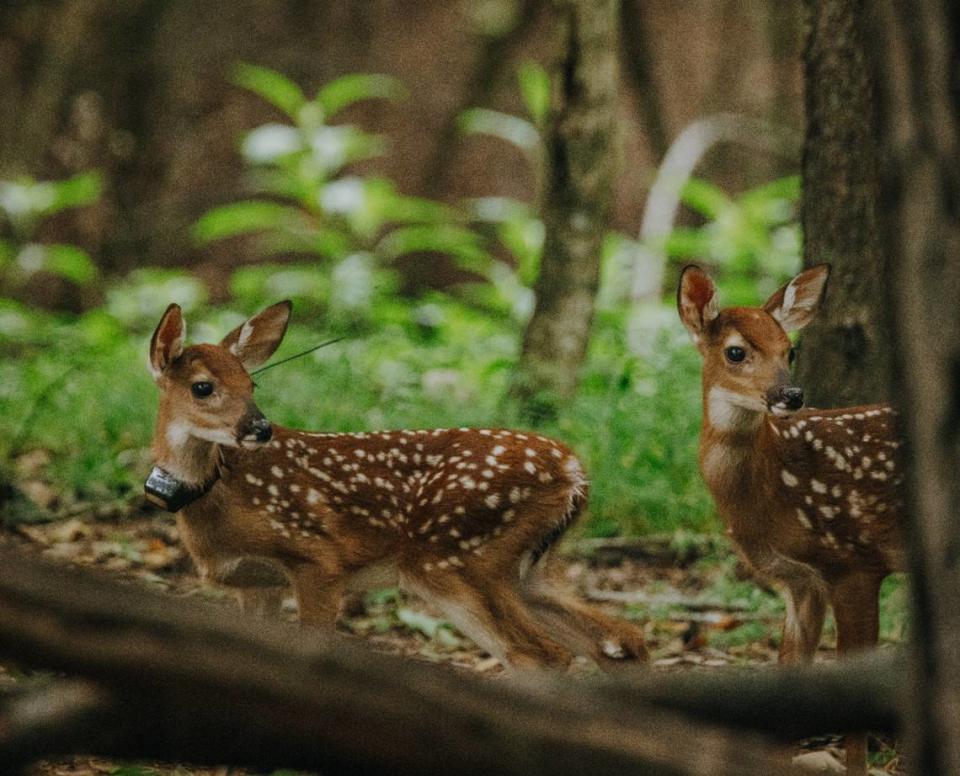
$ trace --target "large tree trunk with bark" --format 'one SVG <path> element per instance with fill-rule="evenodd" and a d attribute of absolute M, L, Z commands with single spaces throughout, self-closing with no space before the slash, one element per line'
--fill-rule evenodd
<path fill-rule="evenodd" d="M 810 405 L 835 408 L 884 400 L 888 383 L 890 346 L 883 323 L 881 240 L 877 220 L 877 202 L 879 194 L 878 148 L 874 127 L 874 69 L 869 52 L 863 0 L 805 0 L 808 35 L 804 54 L 805 78 L 806 133 L 803 157 L 803 204 L 804 264 L 832 263 L 829 293 L 821 310 L 803 335 L 798 367 L 798 384 L 804 387 Z"/>
<path fill-rule="evenodd" d="M 600 251 L 611 208 L 618 80 L 617 73 L 617 30 L 618 8 L 616 0 L 557 0 L 558 29 L 563 37 L 562 55 L 553 73 L 553 100 L 546 140 L 547 177 L 544 216 L 546 235 L 542 263 L 535 289 L 537 298 L 535 310 L 526 330 L 514 388 L 535 420 L 539 410 L 549 411 L 553 401 L 570 397 L 576 389 L 589 338 L 600 271 Z"/>
<path fill-rule="evenodd" d="M 909 4 L 886 0 L 881 5 L 877 48 L 882 54 L 881 98 L 885 147 L 881 209 L 888 266 L 886 285 L 891 331 L 896 343 L 895 389 L 911 451 L 910 486 L 908 490 L 914 609 L 914 664 L 910 756 L 911 771 L 918 774 L 960 773 L 960 550 L 960 9 L 951 0 L 921 0 Z"/>
<path fill-rule="evenodd" d="M 682 674 L 627 673 L 601 682 L 577 681 L 544 675 L 492 682 L 442 668 L 372 653 L 359 642 L 277 622 L 259 624 L 207 606 L 26 559 L 5 551 L 0 557 L 0 654 L 26 665 L 69 672 L 85 679 L 56 682 L 26 696 L 0 697 L 0 772 L 8 774 L 40 755 L 81 753 L 202 763 L 318 769 L 331 773 L 579 775 L 584 774 L 764 774 L 785 772 L 785 764 L 756 733 L 782 739 L 862 726 L 893 732 L 898 726 L 897 689 L 903 673 L 890 653 L 835 666 Z"/>

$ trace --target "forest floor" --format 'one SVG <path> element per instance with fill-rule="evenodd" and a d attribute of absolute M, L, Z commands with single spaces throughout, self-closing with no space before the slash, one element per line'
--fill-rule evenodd
<path fill-rule="evenodd" d="M 761 664 L 775 661 L 782 611 L 778 596 L 748 580 L 739 579 L 737 563 L 729 551 L 714 550 L 701 557 L 681 563 L 658 552 L 643 560 L 643 538 L 631 552 L 586 556 L 570 541 L 567 554 L 556 564 L 561 581 L 610 613 L 643 623 L 650 652 L 652 670 L 705 670 L 730 665 Z M 231 593 L 200 581 L 179 541 L 172 517 L 153 513 L 124 514 L 125 510 L 105 510 L 98 516 L 82 516 L 50 523 L 22 524 L 0 531 L 0 542 L 75 566 L 93 567 L 105 573 L 177 596 L 206 599 L 224 606 L 237 606 Z M 501 672 L 500 664 L 470 643 L 416 599 L 409 599 L 396 589 L 384 589 L 348 599 L 339 626 L 343 632 L 367 639 L 382 651 L 431 662 L 444 662 L 492 677 Z M 77 757 L 36 764 L 32 776 L 239 776 L 247 771 L 152 764 L 121 764 L 97 758 Z M 843 772 L 839 737 L 826 737 L 798 743 L 796 754 L 817 773 Z M 902 774 L 902 762 L 889 741 L 873 739 L 873 774 Z M 0 688 L 32 681 L 33 675 L 0 665 Z M 832 659 L 829 627 L 819 659 Z M 295 619 L 295 606 L 291 597 L 284 605 L 284 616 Z"/>

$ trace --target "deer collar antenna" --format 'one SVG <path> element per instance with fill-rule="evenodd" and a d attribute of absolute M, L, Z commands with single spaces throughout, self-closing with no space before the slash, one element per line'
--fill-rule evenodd
<path fill-rule="evenodd" d="M 207 494 L 221 477 L 222 457 L 214 476 L 199 486 L 189 485 L 159 466 L 154 466 L 144 484 L 145 497 L 151 503 L 171 513 L 175 513 Z M 302 357 L 317 350 L 342 341 L 345 337 L 337 337 L 280 360 L 259 368 L 249 373 L 253 376 Z"/>

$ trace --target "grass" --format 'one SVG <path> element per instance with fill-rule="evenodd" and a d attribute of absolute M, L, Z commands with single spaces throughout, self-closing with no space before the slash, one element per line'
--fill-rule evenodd
<path fill-rule="evenodd" d="M 457 426 L 521 426 L 515 406 L 504 399 L 518 351 L 520 332 L 514 324 L 462 305 L 437 301 L 418 306 L 385 306 L 376 324 L 357 328 L 347 340 L 258 376 L 257 404 L 274 422 L 295 427 L 338 431 Z M 19 457 L 32 450 L 45 450 L 51 458 L 42 476 L 61 491 L 61 503 L 105 500 L 139 490 L 150 465 L 148 448 L 156 409 L 156 390 L 145 368 L 151 319 L 122 326 L 99 311 L 79 319 L 61 320 L 30 313 L 30 338 L 5 338 L 0 326 L 0 363 L 0 456 L 11 479 Z M 623 317 L 610 313 L 600 316 L 579 395 L 538 431 L 563 439 L 579 453 L 591 477 L 591 509 L 581 529 L 592 535 L 714 529 L 712 506 L 696 470 L 696 445 L 699 426 L 699 363 L 679 330 L 651 330 L 649 347 L 641 357 L 627 354 L 623 339 Z M 243 318 L 227 310 L 209 309 L 187 314 L 188 330 L 200 341 L 215 339 Z M 331 331 L 312 328 L 309 312 L 297 312 L 277 359 L 329 338 Z"/>

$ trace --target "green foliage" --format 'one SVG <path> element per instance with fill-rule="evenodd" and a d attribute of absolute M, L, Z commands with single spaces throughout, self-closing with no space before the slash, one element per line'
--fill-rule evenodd
<path fill-rule="evenodd" d="M 58 275 L 78 285 L 88 285 L 98 276 L 96 266 L 87 252 L 73 245 L 41 243 L 35 241 L 36 232 L 44 220 L 64 210 L 90 205 L 98 201 L 101 191 L 101 180 L 96 172 L 87 172 L 59 181 L 39 181 L 26 177 L 11 181 L 0 181 L 0 284 L 14 289 L 39 271 Z"/>
<path fill-rule="evenodd" d="M 520 65 L 517 72 L 518 85 L 523 104 L 529 119 L 495 110 L 477 107 L 464 110 L 458 118 L 461 131 L 468 134 L 488 135 L 503 140 L 528 154 L 535 163 L 542 152 L 542 139 L 541 130 L 546 121 L 550 100 L 550 78 L 544 68 L 536 62 L 528 61 Z"/>
<path fill-rule="evenodd" d="M 700 261 L 717 267 L 725 304 L 757 304 L 798 271 L 801 265 L 801 231 L 796 212 L 800 194 L 800 176 L 788 176 L 754 188 L 732 197 L 713 184 L 701 179 L 689 180 L 682 193 L 682 202 L 706 221 L 701 227 L 676 227 L 666 239 L 664 249 L 668 257 L 681 262 Z"/>
<path fill-rule="evenodd" d="M 300 87 L 278 72 L 269 69 L 246 64 L 239 64 L 235 71 L 233 79 L 234 83 L 256 94 L 276 107 L 293 120 L 297 120 L 300 111 L 306 103 L 306 98 Z"/>
<path fill-rule="evenodd" d="M 99 198 L 102 186 L 99 174 L 88 171 L 64 180 L 40 182 L 28 177 L 23 177 L 13 181 L 0 181 L 0 213 L 18 236 L 29 237 L 42 220 L 64 210 L 94 204 Z"/>
<path fill-rule="evenodd" d="M 524 104 L 535 125 L 540 128 L 545 125 L 550 105 L 550 96 L 551 87 L 549 75 L 540 63 L 528 61 L 521 64 L 518 69 L 518 81 Z"/>
<path fill-rule="evenodd" d="M 259 250 L 265 254 L 300 254 L 316 263 L 314 271 L 303 265 L 283 272 L 285 277 L 273 286 L 285 284 L 295 290 L 291 278 L 310 276 L 306 290 L 294 296 L 306 297 L 317 306 L 324 297 L 333 313 L 349 311 L 359 321 L 369 317 L 370 303 L 386 289 L 396 288 L 389 268 L 394 260 L 414 252 L 454 253 L 472 257 L 479 251 L 476 235 L 457 225 L 458 214 L 438 202 L 402 195 L 388 178 L 348 173 L 349 166 L 383 153 L 384 139 L 351 125 L 330 125 L 329 120 L 356 102 L 377 98 L 396 99 L 403 95 L 400 83 L 384 75 L 349 74 L 323 86 L 311 101 L 294 82 L 269 69 L 243 64 L 236 71 L 235 82 L 277 107 L 290 123 L 267 123 L 248 132 L 242 142 L 242 152 L 248 166 L 254 198 L 217 207 L 204 214 L 194 226 L 194 236 L 200 245 L 237 236 L 257 235 Z M 251 289 L 249 272 L 234 283 L 235 290 Z"/>
<path fill-rule="evenodd" d="M 535 125 L 526 119 L 499 111 L 483 108 L 470 108 L 461 113 L 459 119 L 460 128 L 464 133 L 489 135 L 500 139 L 517 147 L 526 152 L 535 152 L 540 146 L 540 135 Z"/>
<path fill-rule="evenodd" d="M 295 319 L 279 357 L 307 348 L 335 334 L 348 339 L 262 376 L 257 400 L 270 418 L 287 426 L 333 430 L 458 426 L 523 425 L 505 394 L 518 352 L 523 323 L 531 312 L 545 236 L 537 205 L 501 197 L 482 197 L 453 206 L 400 193 L 392 181 L 355 166 L 385 149 L 384 139 L 352 125 L 330 123 L 340 112 L 365 99 L 397 99 L 403 91 L 395 80 L 379 75 L 348 75 L 322 87 L 312 99 L 286 76 L 264 68 L 241 64 L 234 82 L 274 106 L 282 119 L 251 129 L 240 143 L 253 195 L 208 211 L 193 228 L 200 245 L 230 238 L 255 239 L 262 254 L 279 260 L 237 269 L 229 282 L 230 304 L 210 308 L 203 284 L 190 275 L 166 270 L 139 270 L 105 288 L 105 306 L 74 317 L 47 316 L 0 298 L 0 352 L 15 357 L 0 360 L 0 423 L 10 431 L 0 436 L 0 461 L 37 447 L 53 455 L 47 474 L 64 489 L 62 502 L 107 497 L 138 488 L 147 466 L 156 392 L 143 365 L 148 335 L 171 300 L 184 307 L 193 341 L 216 341 L 251 312 L 284 297 L 295 301 Z M 651 310 L 639 321 L 642 352 L 630 353 L 624 340 L 626 312 L 604 291 L 579 395 L 539 430 L 570 442 L 591 472 L 591 515 L 583 530 L 591 534 L 712 529 L 712 507 L 697 473 L 696 450 L 700 414 L 699 363 L 669 308 Z M 787 179 L 733 198 L 700 181 L 688 185 L 684 201 L 709 220 L 704 227 L 672 235 L 673 255 L 698 253 L 742 276 L 778 270 L 778 230 L 790 231 L 795 182 Z M 96 176 L 80 176 L 57 184 L 22 182 L 0 186 L 0 207 L 17 242 L 0 246 L 0 267 L 44 266 L 82 283 L 95 277 L 85 254 L 65 246 L 38 246 L 30 242 L 31 229 L 56 210 L 93 201 L 100 190 Z M 464 116 L 466 130 L 506 137 L 526 149 L 538 176 L 542 162 L 541 130 L 549 109 L 550 79 L 541 66 L 527 63 L 517 71 L 526 119 L 476 110 Z M 414 300 L 399 296 L 395 262 L 402 257 L 440 253 L 472 272 L 473 282 Z M 603 249 L 608 286 L 609 267 L 629 259 L 637 244 L 626 236 L 610 234 Z"/>
<path fill-rule="evenodd" d="M 62 504 L 109 498 L 139 489 L 149 466 L 148 446 L 154 420 L 156 392 L 145 366 L 149 334 L 169 300 L 184 304 L 191 341 L 216 341 L 249 313 L 282 296 L 295 298 L 294 320 L 277 358 L 303 350 L 335 334 L 348 333 L 348 339 L 258 377 L 257 401 L 269 418 L 287 426 L 340 431 L 383 428 L 518 425 L 514 409 L 502 400 L 518 353 L 520 330 L 510 319 L 441 293 L 413 302 L 374 288 L 374 299 L 348 294 L 348 279 L 331 279 L 319 266 L 308 265 L 252 266 L 235 273 L 230 287 L 235 301 L 227 308 L 209 308 L 195 278 L 167 271 L 140 271 L 107 288 L 105 308 L 66 318 L 38 313 L 9 302 L 0 304 L 0 352 L 17 356 L 0 359 L 0 428 L 0 459 L 7 460 L 39 447 L 53 456 L 46 474 L 63 492 Z M 677 330 L 650 329 L 650 352 L 640 357 L 624 356 L 622 313 L 607 311 L 599 317 L 580 395 L 541 431 L 568 441 L 583 459 L 591 477 L 591 518 L 582 528 L 592 534 L 712 528 L 712 508 L 695 469 L 699 402 L 696 358 Z M 347 304 L 367 305 L 363 325 L 349 325 L 355 318 Z M 328 286 L 334 281 L 342 292 L 331 305 Z"/>

